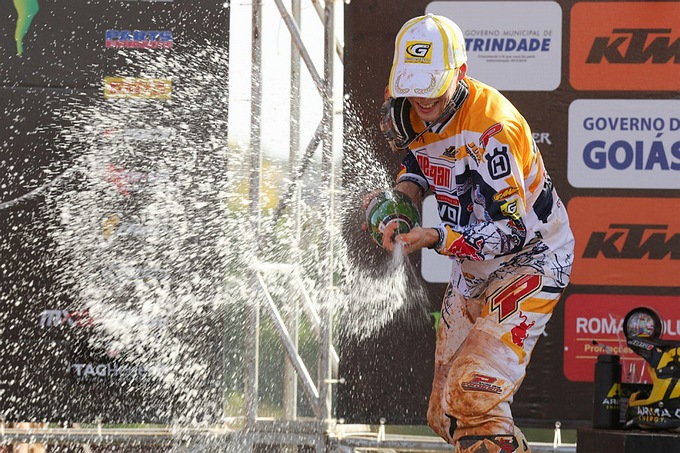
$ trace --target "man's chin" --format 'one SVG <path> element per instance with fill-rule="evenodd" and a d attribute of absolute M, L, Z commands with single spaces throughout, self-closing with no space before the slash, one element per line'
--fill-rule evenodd
<path fill-rule="evenodd" d="M 425 122 L 429 122 L 427 123 L 434 121 L 438 118 L 438 115 L 437 114 L 429 113 L 427 114 L 419 114 L 420 119 L 424 121 Z"/>
<path fill-rule="evenodd" d="M 425 111 L 417 105 L 415 108 L 418 115 L 421 120 L 428 122 L 434 121 L 438 116 L 438 112 L 434 109 L 429 109 Z"/>

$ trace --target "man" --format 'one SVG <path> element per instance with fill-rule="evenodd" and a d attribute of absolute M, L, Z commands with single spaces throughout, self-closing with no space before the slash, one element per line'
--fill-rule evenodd
<path fill-rule="evenodd" d="M 509 101 L 490 86 L 466 76 L 467 58 L 461 29 L 448 18 L 431 14 L 408 20 L 397 34 L 381 128 L 392 148 L 406 153 L 394 189 L 403 192 L 418 204 L 429 191 L 435 195 L 442 224 L 434 228 L 414 227 L 410 232 L 394 236 L 395 222 L 383 234 L 383 247 L 391 252 L 399 241 L 407 254 L 427 247 L 452 258 L 451 279 L 442 304 L 437 343 L 433 386 L 427 416 L 430 427 L 460 452 L 529 452 L 525 438 L 515 425 L 509 406 L 524 376 L 533 349 L 569 280 L 573 253 L 573 238 L 565 209 L 552 184 L 526 121 Z"/>

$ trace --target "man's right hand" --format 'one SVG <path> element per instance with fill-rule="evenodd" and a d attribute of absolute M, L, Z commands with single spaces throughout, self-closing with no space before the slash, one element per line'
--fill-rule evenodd
<path fill-rule="evenodd" d="M 383 234 L 383 248 L 393 253 L 398 243 L 403 247 L 403 252 L 407 255 L 423 248 L 428 248 L 434 246 L 439 240 L 439 233 L 433 228 L 414 227 L 407 233 L 401 234 L 393 237 L 397 226 L 396 222 L 387 225 Z"/>

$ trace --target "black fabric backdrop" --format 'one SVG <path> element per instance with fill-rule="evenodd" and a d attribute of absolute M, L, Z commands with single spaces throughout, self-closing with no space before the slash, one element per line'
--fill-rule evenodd
<path fill-rule="evenodd" d="M 54 224 L 54 215 L 45 204 L 44 193 L 30 197 L 30 191 L 42 186 L 67 169 L 77 156 L 63 142 L 60 131 L 73 125 L 70 118 L 58 115 L 56 111 L 68 111 L 69 104 L 86 107 L 103 96 L 104 77 L 122 75 L 137 77 L 127 66 L 141 53 L 128 52 L 124 54 L 105 47 L 105 30 L 168 30 L 173 32 L 173 49 L 148 49 L 139 52 L 190 52 L 210 44 L 226 50 L 229 39 L 229 8 L 221 1 L 201 0 L 190 2 L 156 1 L 75 1 L 39 0 L 39 9 L 23 39 L 24 53 L 19 57 L 14 37 L 17 14 L 12 0 L 1 0 L 0 25 L 0 204 L 23 196 L 27 198 L 0 211 L 0 342 L 0 412 L 9 420 L 83 421 L 90 422 L 99 416 L 104 421 L 169 422 L 185 410 L 173 401 L 172 393 L 161 395 L 146 390 L 156 384 L 151 381 L 124 383 L 110 377 L 89 379 L 68 366 L 75 364 L 97 364 L 114 368 L 122 362 L 89 342 L 94 333 L 87 317 L 70 298 L 67 280 L 60 278 L 60 262 L 44 227 Z M 221 361 L 216 357 L 212 361 L 218 368 L 210 371 L 215 389 L 204 389 L 197 401 L 208 397 L 208 390 L 213 390 L 219 397 L 204 403 L 207 417 L 221 417 Z M 212 326 L 214 348 L 206 348 L 207 353 L 220 354 L 221 327 Z M 47 320 L 44 310 L 70 312 L 71 319 Z M 76 188 L 78 182 L 76 177 L 60 182 L 64 190 Z M 197 324 L 206 323 L 197 316 Z"/>

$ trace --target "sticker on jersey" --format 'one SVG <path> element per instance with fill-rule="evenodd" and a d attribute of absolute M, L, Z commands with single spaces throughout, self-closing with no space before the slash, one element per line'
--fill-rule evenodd
<path fill-rule="evenodd" d="M 447 195 L 439 194 L 436 196 L 438 203 L 438 212 L 441 220 L 451 222 L 455 224 L 459 224 L 460 216 L 460 205 L 458 199 L 446 196 Z"/>
<path fill-rule="evenodd" d="M 506 217 L 512 218 L 514 220 L 518 220 L 520 217 L 517 200 L 507 201 L 501 205 L 500 209 L 501 209 L 502 214 Z"/>
<path fill-rule="evenodd" d="M 473 204 L 476 204 L 480 206 L 484 209 L 485 221 L 492 221 L 492 220 L 486 211 L 486 199 L 483 193 L 482 194 L 482 189 L 480 185 L 474 185 L 474 188 L 472 198 Z"/>
<path fill-rule="evenodd" d="M 474 244 L 466 240 L 465 236 L 459 233 L 449 232 L 444 250 L 446 254 L 469 258 L 474 261 L 483 261 L 483 257 L 481 253 L 484 244 L 484 240 L 481 238 L 474 239 Z M 450 240 L 448 239 L 454 237 L 456 239 Z"/>
<path fill-rule="evenodd" d="M 460 153 L 460 149 L 454 146 L 453 146 L 446 148 L 444 152 L 441 157 L 455 161 L 456 161 L 459 153 Z"/>
<path fill-rule="evenodd" d="M 519 188 L 517 187 L 508 187 L 506 188 L 501 190 L 496 193 L 493 197 L 494 201 L 498 201 L 509 198 L 511 196 L 519 192 Z"/>
<path fill-rule="evenodd" d="M 482 148 L 486 148 L 487 145 L 490 138 L 502 131 L 503 127 L 502 123 L 496 123 L 487 129 L 480 137 L 479 143 Z"/>
<path fill-rule="evenodd" d="M 494 149 L 493 153 L 488 153 L 487 155 L 488 159 L 487 164 L 489 174 L 495 180 L 503 178 L 511 174 L 511 167 L 510 160 L 508 156 L 508 146 L 502 146 L 502 147 Z"/>
<path fill-rule="evenodd" d="M 474 143 L 469 143 L 466 147 L 468 154 L 475 162 L 478 166 L 484 162 L 483 156 L 485 149 L 477 147 Z"/>
<path fill-rule="evenodd" d="M 499 394 L 503 393 L 503 388 L 497 383 L 499 383 L 497 378 L 477 373 L 474 373 L 472 379 L 469 381 L 461 383 L 461 387 L 466 391 L 479 391 L 483 392 Z"/>
<path fill-rule="evenodd" d="M 408 41 L 406 44 L 406 53 L 404 59 L 404 63 L 427 64 L 431 64 L 432 42 L 414 41 Z"/>

